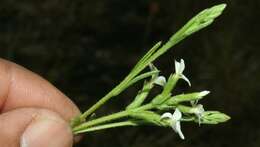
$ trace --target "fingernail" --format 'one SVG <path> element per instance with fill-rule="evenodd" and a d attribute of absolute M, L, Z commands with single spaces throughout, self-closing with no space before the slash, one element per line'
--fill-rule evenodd
<path fill-rule="evenodd" d="M 20 147 L 28 147 L 27 143 L 24 137 L 22 135 L 20 143 Z"/>

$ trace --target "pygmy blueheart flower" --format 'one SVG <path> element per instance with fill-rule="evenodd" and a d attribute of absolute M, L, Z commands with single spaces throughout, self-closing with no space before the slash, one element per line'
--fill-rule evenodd
<path fill-rule="evenodd" d="M 174 131 L 179 134 L 179 135 L 181 139 L 185 139 L 185 138 L 181 130 L 181 126 L 180 121 L 181 123 L 182 114 L 178 108 L 176 108 L 174 113 L 172 114 L 168 112 L 164 113 L 161 117 L 161 119 L 168 119 L 170 120 L 170 124 Z"/>
<path fill-rule="evenodd" d="M 176 74 L 180 76 L 180 78 L 181 78 L 186 81 L 189 85 L 190 87 L 191 85 L 191 84 L 188 78 L 184 75 L 183 76 L 183 72 L 185 68 L 185 64 L 183 59 L 181 59 L 180 62 L 179 62 L 175 60 L 175 70 Z"/>

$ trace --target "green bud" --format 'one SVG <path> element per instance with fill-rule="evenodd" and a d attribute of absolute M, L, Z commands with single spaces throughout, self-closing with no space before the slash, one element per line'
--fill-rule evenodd
<path fill-rule="evenodd" d="M 220 4 L 204 10 L 201 12 L 191 20 L 191 26 L 185 32 L 186 35 L 189 35 L 209 25 L 213 22 L 215 18 L 219 16 L 225 8 L 226 6 L 226 4 Z"/>
<path fill-rule="evenodd" d="M 174 105 L 178 104 L 182 102 L 193 101 L 202 99 L 202 98 L 210 93 L 209 91 L 204 91 L 200 92 L 197 92 L 185 94 L 182 94 L 174 96 L 167 100 L 166 104 L 169 105 Z"/>
<path fill-rule="evenodd" d="M 210 8 L 206 9 L 202 11 L 194 17 L 187 23 L 182 27 L 180 31 L 177 32 L 178 35 L 173 36 L 170 40 L 181 40 L 187 36 L 188 36 L 204 28 L 213 23 L 214 19 L 221 15 L 226 6 L 226 4 L 221 4 L 214 6 Z M 178 36 L 181 35 L 182 37 Z M 177 36 L 178 38 L 175 37 Z"/>
<path fill-rule="evenodd" d="M 225 114 L 218 111 L 206 111 L 202 114 L 201 123 L 204 124 L 216 124 L 225 122 L 229 120 L 230 118 L 229 116 Z"/>

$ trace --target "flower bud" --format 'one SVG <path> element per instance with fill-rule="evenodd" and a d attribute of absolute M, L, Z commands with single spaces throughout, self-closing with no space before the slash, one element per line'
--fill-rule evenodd
<path fill-rule="evenodd" d="M 203 114 L 201 120 L 202 118 L 201 123 L 206 124 L 216 124 L 225 122 L 229 120 L 230 118 L 229 116 L 223 113 L 216 111 L 205 111 Z"/>
<path fill-rule="evenodd" d="M 182 102 L 193 101 L 199 100 L 202 99 L 202 98 L 210 93 L 210 91 L 204 91 L 200 92 L 196 92 L 192 93 L 184 94 L 177 95 L 172 97 L 168 100 L 167 101 L 166 103 L 169 105 L 174 105 Z"/>

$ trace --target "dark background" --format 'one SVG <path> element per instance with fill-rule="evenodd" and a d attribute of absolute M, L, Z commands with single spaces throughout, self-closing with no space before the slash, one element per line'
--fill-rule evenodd
<path fill-rule="evenodd" d="M 212 25 L 183 41 L 158 60 L 156 64 L 166 76 L 174 69 L 174 59 L 184 58 L 186 62 L 185 74 L 191 81 L 193 85 L 190 89 L 182 81 L 177 87 L 184 91 L 191 91 L 210 90 L 212 93 L 200 102 L 205 105 L 206 109 L 223 111 L 233 117 L 229 122 L 214 126 L 203 125 L 199 126 L 192 123 L 183 123 L 183 131 L 187 139 L 183 142 L 172 130 L 154 127 L 124 128 L 102 131 L 85 135 L 85 139 L 76 146 L 111 147 L 115 146 L 130 147 L 162 147 L 166 146 L 183 147 L 197 146 L 202 147 L 210 146 L 212 147 L 229 146 L 246 147 L 260 147 L 260 129 L 259 125 L 260 99 L 259 95 L 260 89 L 260 64 L 259 37 L 260 0 L 254 0 L 247 1 L 243 0 L 214 1 L 210 0 L 167 0 L 159 1 L 137 0 L 32 0 L 0 0 L 0 57 L 16 62 L 39 74 L 51 82 L 65 93 L 79 106 L 82 111 L 86 109 L 116 85 L 124 77 L 143 54 L 156 42 L 160 40 L 166 40 L 193 16 L 204 9 L 223 2 L 228 4 L 224 14 Z M 115 112 L 123 108 L 129 102 L 138 89 L 130 88 L 129 90 L 110 102 L 96 114 L 98 115 Z"/>

